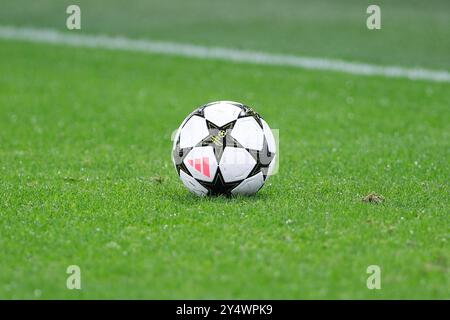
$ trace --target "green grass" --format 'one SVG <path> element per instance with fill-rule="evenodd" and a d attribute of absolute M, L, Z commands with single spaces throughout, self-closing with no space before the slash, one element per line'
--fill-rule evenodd
<path fill-rule="evenodd" d="M 277 67 L 268 67 L 141 54 L 0 41 L 0 298 L 377 298 L 449 298 L 449 171 L 450 129 L 448 119 L 450 100 L 449 85 L 397 79 L 360 77 L 328 72 L 316 72 Z M 171 133 L 189 112 L 203 103 L 220 99 L 238 100 L 253 106 L 264 116 L 272 127 L 280 129 L 280 171 L 254 198 L 198 198 L 188 193 L 177 176 L 170 159 Z M 73 264 L 80 265 L 82 272 L 82 291 L 66 290 L 66 267 Z M 366 267 L 372 263 L 382 267 L 382 290 L 366 289 Z M 360 198 L 371 191 L 381 193 L 387 200 L 381 205 L 364 204 Z M 162 184 L 155 181 L 154 176 L 162 176 Z"/>

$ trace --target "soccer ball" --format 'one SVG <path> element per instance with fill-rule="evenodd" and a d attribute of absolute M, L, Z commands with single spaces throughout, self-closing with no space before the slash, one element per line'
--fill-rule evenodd
<path fill-rule="evenodd" d="M 209 195 L 252 195 L 258 191 L 273 172 L 276 162 L 276 144 L 272 131 L 262 117 L 251 108 L 240 103 L 228 101 L 219 101 L 206 104 L 192 112 L 182 123 L 175 135 L 172 153 L 172 158 L 178 174 L 185 186 L 192 192 L 200 196 Z"/>

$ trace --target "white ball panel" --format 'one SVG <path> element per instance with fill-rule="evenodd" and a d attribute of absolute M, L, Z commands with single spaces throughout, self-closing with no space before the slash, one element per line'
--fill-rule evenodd
<path fill-rule="evenodd" d="M 176 146 L 176 144 L 180 135 L 182 129 L 187 121 L 191 119 L 190 115 L 187 117 L 186 117 L 178 128 L 175 134 L 173 141 L 173 150 L 175 150 Z"/>
<path fill-rule="evenodd" d="M 237 194 L 244 195 L 252 195 L 256 193 L 262 186 L 264 183 L 263 175 L 260 171 L 259 173 L 251 177 L 246 179 L 243 181 L 236 187 L 231 191 L 231 193 L 237 195 Z"/>
<path fill-rule="evenodd" d="M 212 105 L 220 103 L 232 105 L 241 105 L 242 107 L 242 103 L 234 101 L 228 100 L 219 100 L 221 101 L 216 101 L 208 103 L 207 106 Z"/>
<path fill-rule="evenodd" d="M 207 120 L 211 122 L 220 127 L 224 125 L 237 119 L 242 109 L 232 104 L 223 101 L 207 106 L 204 110 L 204 115 Z"/>
<path fill-rule="evenodd" d="M 180 177 L 184 185 L 192 192 L 200 196 L 204 196 L 208 194 L 208 190 L 205 188 L 197 181 L 192 177 L 187 174 L 182 170 L 180 170 Z"/>
<path fill-rule="evenodd" d="M 268 150 L 272 153 L 276 153 L 276 144 L 274 136 L 271 129 L 270 128 L 266 122 L 262 118 L 261 121 L 263 125 L 264 134 L 265 134 L 268 145 Z"/>
<path fill-rule="evenodd" d="M 244 149 L 242 148 L 226 147 L 222 155 L 219 165 L 222 175 L 226 183 L 227 182 L 236 181 L 245 179 L 254 167 L 256 163 L 255 159 Z"/>
<path fill-rule="evenodd" d="M 214 154 L 213 148 L 210 146 L 206 146 L 204 147 L 196 147 L 191 150 L 184 159 L 183 162 L 191 174 L 194 178 L 200 180 L 210 182 L 214 179 L 218 166 L 216 158 Z"/>
<path fill-rule="evenodd" d="M 186 123 L 182 129 L 181 127 L 180 138 L 180 148 L 194 147 L 196 145 L 203 139 L 209 135 L 209 131 L 207 127 L 205 119 L 201 117 L 197 116 L 192 116 Z"/>
<path fill-rule="evenodd" d="M 235 139 L 245 148 L 256 150 L 262 150 L 264 141 L 264 136 L 263 131 L 260 126 L 253 117 L 245 117 L 237 120 L 231 132 L 231 136 Z"/>

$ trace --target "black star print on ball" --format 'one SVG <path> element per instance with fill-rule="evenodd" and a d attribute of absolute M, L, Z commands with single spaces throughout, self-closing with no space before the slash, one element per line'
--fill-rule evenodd
<path fill-rule="evenodd" d="M 233 121 L 221 127 L 219 127 L 206 119 L 207 127 L 209 131 L 209 135 L 197 144 L 196 147 L 200 147 L 209 146 L 213 147 L 215 158 L 216 156 L 217 163 L 219 163 L 223 154 L 225 147 L 229 146 L 233 147 L 242 148 L 239 142 L 231 136 L 231 132 L 234 126 L 236 121 Z"/>

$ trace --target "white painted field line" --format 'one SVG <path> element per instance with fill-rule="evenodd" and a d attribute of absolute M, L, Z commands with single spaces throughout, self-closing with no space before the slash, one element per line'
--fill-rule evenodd
<path fill-rule="evenodd" d="M 151 40 L 138 40 L 122 37 L 115 37 L 103 35 L 92 35 L 64 32 L 48 29 L 0 26 L 0 38 L 4 39 L 23 40 L 32 42 L 58 44 L 80 47 L 91 47 L 118 50 L 124 50 L 199 58 L 204 59 L 216 59 L 228 61 L 266 65 L 288 66 L 298 68 L 341 72 L 358 75 L 392 77 L 441 82 L 450 82 L 450 72 L 443 70 L 433 70 L 418 68 L 408 68 L 396 66 L 380 66 L 362 63 L 341 61 L 343 60 L 285 55 L 243 50 L 203 46 Z"/>

